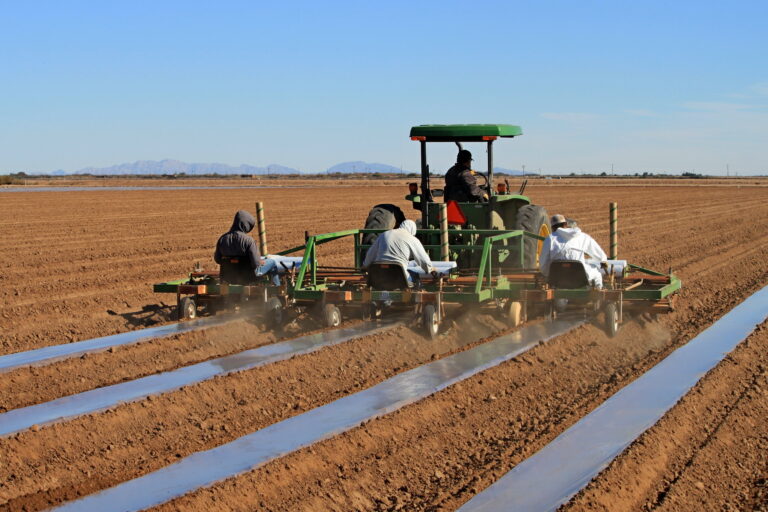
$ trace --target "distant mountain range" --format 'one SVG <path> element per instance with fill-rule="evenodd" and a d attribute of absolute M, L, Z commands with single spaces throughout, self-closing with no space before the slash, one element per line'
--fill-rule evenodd
<path fill-rule="evenodd" d="M 261 167 L 243 164 L 239 166 L 234 166 L 218 163 L 188 163 L 176 160 L 165 159 L 160 161 L 143 160 L 130 163 L 126 163 L 100 168 L 91 167 L 82 169 L 78 171 L 64 171 L 60 170 L 53 173 L 57 175 L 76 174 L 111 175 L 131 174 L 138 175 L 186 174 L 193 175 L 218 174 L 298 174 L 299 170 L 277 164 L 271 164 L 265 167 Z"/>
<path fill-rule="evenodd" d="M 297 169 L 277 164 L 272 164 L 262 167 L 243 164 L 239 166 L 234 166 L 218 163 L 188 163 L 176 160 L 165 159 L 160 161 L 143 160 L 130 163 L 125 163 L 102 168 L 90 167 L 75 171 L 56 170 L 50 174 L 57 175 L 82 174 L 105 175 L 120 175 L 124 174 L 139 175 L 155 175 L 172 174 L 203 175 L 209 174 L 234 175 L 302 174 L 323 174 L 340 173 L 344 174 L 361 173 L 404 174 L 416 172 L 386 164 L 357 161 L 344 162 L 336 164 L 323 171 L 316 172 L 308 171 L 302 172 Z M 495 167 L 493 172 L 511 175 L 523 175 L 521 171 Z"/>
<path fill-rule="evenodd" d="M 412 171 L 403 169 L 386 164 L 376 163 L 369 163 L 362 161 L 353 161 L 349 162 L 345 162 L 333 165 L 324 172 L 329 173 L 384 173 L 390 174 L 393 173 L 411 173 Z"/>

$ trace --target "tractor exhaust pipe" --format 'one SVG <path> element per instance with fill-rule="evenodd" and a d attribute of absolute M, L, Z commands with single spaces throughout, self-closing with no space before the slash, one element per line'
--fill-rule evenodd
<path fill-rule="evenodd" d="M 263 202 L 256 202 L 256 208 L 258 229 L 259 241 L 259 246 L 262 257 L 266 257 L 268 253 L 267 234 L 266 236 L 265 220 L 264 207 Z"/>
<path fill-rule="evenodd" d="M 617 209 L 618 207 L 617 202 L 611 202 L 609 207 L 610 221 L 610 242 L 609 257 L 612 261 L 618 259 L 617 251 L 618 247 L 617 221 Z"/>

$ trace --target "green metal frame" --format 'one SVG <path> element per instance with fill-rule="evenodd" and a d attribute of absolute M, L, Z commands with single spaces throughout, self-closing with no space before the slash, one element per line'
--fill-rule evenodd
<path fill-rule="evenodd" d="M 630 263 L 628 266 L 630 270 L 651 276 L 662 277 L 669 277 L 669 283 L 657 288 L 639 288 L 628 290 L 620 290 L 621 294 L 622 300 L 631 301 L 658 301 L 667 298 L 682 288 L 682 283 L 680 279 L 672 273 L 666 274 L 639 266 Z M 586 300 L 590 298 L 590 290 L 580 289 L 554 289 L 554 297 L 567 299 Z M 614 293 L 619 290 L 601 290 L 601 292 Z"/>
<path fill-rule="evenodd" d="M 317 275 L 318 264 L 316 254 L 316 246 L 330 241 L 352 236 L 354 240 L 355 260 L 355 267 L 360 268 L 359 254 L 361 250 L 370 247 L 361 243 L 362 235 L 368 233 L 381 233 L 387 230 L 377 229 L 355 229 L 309 237 L 302 262 L 299 268 L 293 289 L 289 292 L 292 298 L 298 301 L 310 301 L 327 300 L 329 295 L 336 297 L 339 291 L 344 292 L 341 301 L 354 303 L 363 301 L 365 296 L 368 300 L 387 300 L 397 303 L 429 302 L 434 294 L 438 293 L 437 284 L 426 284 L 423 291 L 374 291 L 352 290 L 330 290 L 327 283 L 319 281 Z M 509 250 L 511 246 L 497 245 L 501 242 L 515 238 L 519 239 L 519 249 L 521 269 L 524 261 L 524 241 L 525 237 L 543 240 L 540 236 L 520 230 L 501 231 L 497 230 L 448 230 L 449 235 L 477 235 L 484 236 L 482 245 L 460 245 L 461 250 L 482 250 L 480 262 L 475 283 L 471 287 L 452 285 L 450 276 L 439 293 L 443 301 L 461 303 L 473 303 L 484 302 L 497 298 L 520 298 L 523 289 L 535 287 L 535 283 L 510 282 L 502 275 L 497 276 L 494 284 L 492 253 L 503 250 Z M 423 229 L 416 232 L 421 235 L 439 235 L 440 231 L 436 229 Z M 428 245 L 424 249 L 439 250 L 439 245 Z"/>
<path fill-rule="evenodd" d="M 500 272 L 494 277 L 494 252 L 509 250 L 514 246 L 510 242 L 515 239 L 519 245 L 520 269 L 524 271 L 525 238 L 545 239 L 539 235 L 519 230 L 448 230 L 449 235 L 478 235 L 484 237 L 481 244 L 459 246 L 460 250 L 482 251 L 474 285 L 452 283 L 450 276 L 439 291 L 435 283 L 427 283 L 421 291 L 406 290 L 384 291 L 353 289 L 332 289 L 329 284 L 318 278 L 318 263 L 315 248 L 321 244 L 351 236 L 354 240 L 355 267 L 360 268 L 360 251 L 371 246 L 361 244 L 362 235 L 369 233 L 382 233 L 382 229 L 354 229 L 309 237 L 305 246 L 305 253 L 293 288 L 289 290 L 290 296 L 298 302 L 308 301 L 313 302 L 320 301 L 359 304 L 366 302 L 387 300 L 394 303 L 409 304 L 435 301 L 438 293 L 444 303 L 483 303 L 496 299 L 525 300 L 525 290 L 543 290 L 541 282 L 536 280 L 510 281 Z M 665 274 L 630 264 L 630 270 L 653 276 L 669 277 L 669 282 L 660 286 L 651 284 L 629 290 L 617 289 L 552 289 L 550 298 L 564 298 L 587 301 L 595 298 L 596 294 L 609 298 L 613 297 L 628 301 L 641 301 L 654 302 L 667 298 L 681 288 L 681 281 L 673 274 Z M 441 233 L 436 229 L 421 229 L 416 233 L 429 237 Z M 438 250 L 438 245 L 426 244 L 425 250 Z M 501 245 L 505 240 L 509 244 Z"/>
<path fill-rule="evenodd" d="M 188 277 L 161 283 L 157 283 L 153 285 L 153 292 L 158 293 L 169 293 L 178 294 L 180 286 L 192 284 L 206 284 L 206 291 L 204 295 L 220 295 L 221 291 L 221 287 L 218 281 L 212 282 L 210 277 L 205 283 L 202 279 L 199 283 L 192 282 L 192 273 L 187 276 Z M 281 287 L 275 286 L 268 282 L 266 277 L 263 283 L 259 283 L 252 285 L 227 285 L 227 295 L 239 295 L 248 294 L 248 288 L 258 287 L 262 289 L 266 288 L 271 291 L 279 290 Z M 287 255 L 306 249 L 306 245 L 297 246 L 277 253 L 277 255 Z"/>

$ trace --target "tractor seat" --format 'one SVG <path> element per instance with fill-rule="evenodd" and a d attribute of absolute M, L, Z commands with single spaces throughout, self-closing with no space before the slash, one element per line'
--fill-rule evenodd
<path fill-rule="evenodd" d="M 248 256 L 245 255 L 241 256 L 222 256 L 220 267 L 220 279 L 222 283 L 242 285 L 252 284 L 256 282 L 256 277 Z"/>
<path fill-rule="evenodd" d="M 396 263 L 376 262 L 369 266 L 367 272 L 367 284 L 374 289 L 381 290 L 392 290 L 405 289 L 409 288 L 409 284 L 405 276 L 402 266 Z"/>
<path fill-rule="evenodd" d="M 589 286 L 589 280 L 583 262 L 576 260 L 562 260 L 551 262 L 549 271 L 548 284 L 554 288 L 567 289 L 572 289 L 585 288 Z"/>

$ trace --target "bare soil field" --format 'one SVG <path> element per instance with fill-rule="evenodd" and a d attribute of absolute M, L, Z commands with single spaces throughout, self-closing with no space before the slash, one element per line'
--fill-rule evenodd
<path fill-rule="evenodd" d="M 258 175 L 251 177 L 178 177 L 170 179 L 162 179 L 138 176 L 126 177 L 119 176 L 103 177 L 72 176 L 58 177 L 41 177 L 21 181 L 14 185 L 2 185 L 0 189 L 55 187 L 195 187 L 278 187 L 282 188 L 297 187 L 316 187 L 395 186 L 402 187 L 408 183 L 420 180 L 415 173 L 405 173 L 400 175 L 383 175 L 375 176 L 362 174 L 341 176 L 335 175 Z M 709 177 L 697 179 L 676 177 L 654 177 L 644 178 L 631 176 L 615 177 L 589 176 L 576 177 L 555 175 L 556 176 L 530 176 L 526 177 L 534 186 L 605 186 L 628 187 L 669 186 L 689 187 L 714 186 L 735 186 L 768 187 L 768 179 L 761 177 Z M 517 177 L 507 177 L 515 188 L 523 178 Z M 441 182 L 442 177 L 434 176 L 435 182 Z M 496 182 L 501 183 L 504 177 L 497 177 Z"/>
<path fill-rule="evenodd" d="M 605 248 L 608 244 L 607 203 L 619 201 L 619 256 L 647 268 L 676 271 L 685 284 L 674 312 L 653 322 L 631 321 L 611 340 L 596 325 L 587 325 L 413 405 L 247 473 L 158 507 L 165 510 L 453 510 L 755 291 L 768 283 L 768 186 L 768 179 L 649 186 L 621 181 L 530 183 L 526 193 L 550 212 L 572 217 Z M 212 268 L 213 245 L 239 208 L 253 211 L 255 201 L 265 201 L 270 248 L 274 251 L 301 244 L 306 230 L 313 234 L 361 226 L 371 205 L 388 201 L 400 205 L 411 219 L 418 216 L 402 198 L 407 192 L 406 179 L 388 184 L 315 184 L 306 188 L 0 193 L 0 353 L 5 354 L 116 333 L 171 321 L 172 296 L 152 294 L 151 284 L 182 276 L 197 262 Z M 404 325 L 272 365 L 219 378 L 107 411 L 0 439 L 0 510 L 39 510 L 153 471 L 192 453 L 212 447 L 375 384 L 408 369 L 458 351 L 508 329 L 491 315 L 466 313 L 436 341 L 428 341 L 412 326 Z M 764 325 L 568 506 L 580 510 L 722 509 L 757 510 L 766 507 L 766 378 L 768 339 Z M 54 364 L 0 375 L 0 412 L 246 350 L 320 327 L 305 321 L 279 333 L 266 332 L 258 320 L 245 320 L 219 327 L 156 340 Z M 331 243 L 319 255 L 324 264 L 352 264 L 351 244 Z"/>

